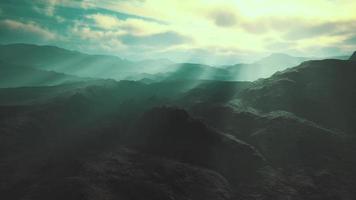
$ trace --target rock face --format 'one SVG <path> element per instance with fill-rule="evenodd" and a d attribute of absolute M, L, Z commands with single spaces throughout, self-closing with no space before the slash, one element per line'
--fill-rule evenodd
<path fill-rule="evenodd" d="M 254 86 L 246 90 L 241 96 L 242 101 L 248 105 L 252 106 L 264 112 L 268 112 L 278 110 L 282 110 L 294 113 L 296 115 L 321 124 L 326 127 L 339 129 L 349 133 L 355 133 L 356 128 L 353 122 L 356 120 L 356 90 L 356 81 L 355 77 L 356 71 L 356 63 L 346 60 L 321 60 L 319 61 L 311 61 L 305 62 L 297 67 L 289 69 L 263 80 L 255 82 Z"/>
<path fill-rule="evenodd" d="M 356 164 L 356 159 L 354 158 L 355 148 L 355 139 L 351 136 L 334 132 L 319 125 L 299 117 L 287 112 L 275 111 L 268 114 L 262 114 L 245 111 L 237 110 L 232 107 L 222 106 L 199 105 L 190 110 L 194 115 L 204 119 L 204 122 L 220 130 L 228 132 L 252 145 L 261 153 L 271 166 L 280 170 L 286 177 L 283 182 L 292 187 L 292 191 L 296 194 L 292 199 L 308 199 L 319 200 L 331 198 L 342 199 L 344 195 L 355 197 L 354 178 L 356 175 L 356 171 L 350 167 Z"/>
<path fill-rule="evenodd" d="M 354 60 L 355 62 L 356 58 L 356 50 L 349 59 L 350 60 Z"/>
<path fill-rule="evenodd" d="M 219 129 L 233 134 L 235 137 L 240 138 L 258 149 L 261 153 L 269 162 L 275 166 L 286 168 L 290 166 L 301 166 L 308 165 L 319 166 L 324 164 L 328 160 L 323 158 L 337 157 L 335 156 L 341 153 L 342 145 L 340 142 L 344 136 L 322 127 L 305 119 L 299 118 L 291 113 L 283 112 L 273 112 L 269 114 L 263 115 L 245 111 L 245 112 L 240 111 L 224 106 L 200 107 L 196 106 L 192 112 L 207 121 L 205 122 Z"/>
<path fill-rule="evenodd" d="M 48 87 L 0 88 L 0 198 L 12 200 L 43 200 L 47 199 L 92 200 L 159 200 L 163 199 L 186 200 L 274 200 L 278 199 L 307 200 L 356 199 L 356 134 L 355 122 L 356 118 L 356 95 L 355 62 L 351 60 L 328 60 L 303 62 L 300 66 L 277 73 L 269 78 L 249 83 L 205 81 L 170 81 L 148 84 L 131 81 L 94 80 Z M 178 75 L 183 77 L 194 69 L 187 66 L 187 70 L 179 71 Z M 172 107 L 178 105 L 184 109 Z"/>
<path fill-rule="evenodd" d="M 288 198 L 292 196 L 298 196 L 294 189 L 285 184 L 284 176 L 270 166 L 263 156 L 252 146 L 246 143 L 236 139 L 232 136 L 221 133 L 210 128 L 205 125 L 200 121 L 192 118 L 183 110 L 174 108 L 160 107 L 147 112 L 143 116 L 134 127 L 138 127 L 129 134 L 130 144 L 141 151 L 166 158 L 177 160 L 184 163 L 188 163 L 215 171 L 222 175 L 231 184 L 236 198 L 247 199 L 252 198 L 257 195 L 267 199 L 284 198 Z"/>
<path fill-rule="evenodd" d="M 24 196 L 28 199 L 34 199 L 38 200 L 51 199 L 57 200 L 64 199 L 72 200 L 91 199 L 99 199 L 112 200 L 116 199 L 155 200 L 178 199 L 186 200 L 190 199 L 205 200 L 228 200 L 232 198 L 231 190 L 227 181 L 220 175 L 215 172 L 185 164 L 140 153 L 136 151 L 125 148 L 118 148 L 110 153 L 106 153 L 84 160 L 79 160 L 69 166 L 56 161 L 56 167 L 47 165 L 42 174 L 47 174 L 45 178 L 37 177 L 36 184 L 27 188 Z M 70 167 L 75 167 L 75 170 L 64 170 Z"/>
<path fill-rule="evenodd" d="M 163 107 L 161 108 L 156 108 L 144 114 L 136 126 L 138 128 L 129 136 L 132 143 L 141 148 L 146 152 L 171 158 L 211 169 L 220 173 L 234 183 L 240 183 L 244 181 L 253 181 L 258 175 L 257 171 L 267 166 L 263 157 L 251 146 L 234 138 L 212 130 L 199 121 L 191 118 L 184 110 Z"/>
<path fill-rule="evenodd" d="M 226 200 L 232 198 L 231 190 L 228 182 L 219 174 L 210 170 L 200 168 L 174 161 L 156 157 L 148 154 L 141 153 L 126 149 L 106 155 L 102 158 L 88 164 L 85 169 L 87 173 L 96 175 L 93 182 L 99 187 L 105 182 L 113 187 L 103 188 L 105 190 L 109 189 L 114 194 L 118 197 L 126 199 L 180 199 L 212 199 Z M 101 177 L 108 177 L 106 179 Z"/>

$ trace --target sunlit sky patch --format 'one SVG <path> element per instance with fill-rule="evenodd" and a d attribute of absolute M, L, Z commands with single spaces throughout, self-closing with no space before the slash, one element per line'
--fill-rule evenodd
<path fill-rule="evenodd" d="M 190 61 L 214 64 L 225 64 L 249 61 L 270 53 L 281 52 L 297 56 L 318 57 L 349 54 L 356 49 L 356 0 L 251 0 L 247 1 L 237 0 L 193 0 L 189 1 L 175 0 L 105 0 L 99 1 L 89 0 L 3 0 L 0 3 L 0 43 L 29 43 L 54 45 L 89 53 L 117 55 L 121 57 L 135 60 L 167 58 L 177 62 Z"/>

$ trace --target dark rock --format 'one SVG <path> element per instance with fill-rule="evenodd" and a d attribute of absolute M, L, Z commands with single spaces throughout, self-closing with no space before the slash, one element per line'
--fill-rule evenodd
<path fill-rule="evenodd" d="M 279 110 L 287 111 L 332 129 L 338 129 L 353 134 L 356 130 L 354 122 L 356 119 L 356 90 L 356 81 L 355 77 L 356 71 L 356 63 L 346 60 L 322 60 L 318 61 L 311 61 L 305 62 L 297 67 L 286 70 L 280 73 L 277 73 L 269 78 L 255 82 L 253 86 L 241 93 L 242 102 L 255 108 L 263 112 L 267 112 Z"/>
<path fill-rule="evenodd" d="M 350 60 L 351 60 L 355 61 L 356 59 L 356 50 L 349 59 Z"/>
<path fill-rule="evenodd" d="M 232 193 L 228 182 L 220 175 L 215 172 L 185 164 L 144 154 L 125 148 L 120 148 L 109 153 L 105 153 L 82 162 L 79 172 L 73 175 L 69 174 L 62 176 L 57 176 L 49 175 L 44 178 L 39 180 L 36 184 L 28 187 L 25 196 L 26 199 L 52 199 L 56 200 L 65 199 L 72 200 L 101 199 L 112 200 L 116 199 L 139 200 L 158 200 L 177 199 L 186 200 L 190 199 L 199 200 L 228 200 L 232 198 Z M 54 174 L 59 168 L 54 168 Z"/>
<path fill-rule="evenodd" d="M 240 183 L 246 181 L 254 181 L 258 175 L 257 171 L 268 165 L 262 156 L 251 146 L 230 136 L 212 130 L 199 121 L 193 119 L 183 110 L 172 108 L 162 107 L 146 112 L 136 125 L 137 129 L 130 135 L 130 141 L 135 145 L 147 152 L 179 160 L 185 162 L 215 170 L 220 173 L 234 183 Z"/>

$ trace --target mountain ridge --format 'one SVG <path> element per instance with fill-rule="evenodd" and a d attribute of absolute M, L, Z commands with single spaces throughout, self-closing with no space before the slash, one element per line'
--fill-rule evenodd
<path fill-rule="evenodd" d="M 351 56 L 349 59 L 350 60 L 354 60 L 355 62 L 356 58 L 356 50 Z"/>
<path fill-rule="evenodd" d="M 269 112 L 275 110 L 282 110 L 294 113 L 298 116 L 320 123 L 326 126 L 331 126 L 338 127 L 347 132 L 353 132 L 355 129 L 351 122 L 356 116 L 353 114 L 354 102 L 356 102 L 356 97 L 353 91 L 356 86 L 356 81 L 353 76 L 356 72 L 356 63 L 348 60 L 325 59 L 327 60 L 316 60 L 304 62 L 298 66 L 276 73 L 268 78 L 255 81 L 252 86 L 243 92 L 242 96 L 242 100 L 253 107 L 259 109 L 264 112 Z M 329 116 L 325 116 L 324 111 L 328 111 Z"/>
<path fill-rule="evenodd" d="M 260 59 L 250 64 L 240 64 L 220 66 L 212 66 L 196 63 L 174 63 L 169 60 L 155 59 L 137 61 L 132 61 L 109 55 L 93 55 L 49 45 L 37 45 L 21 43 L 15 44 L 0 45 L 0 59 L 9 63 L 18 64 L 51 71 L 83 77 L 102 78 L 110 78 L 118 80 L 145 80 L 149 82 L 161 81 L 165 79 L 191 79 L 233 81 L 253 81 L 259 78 L 266 78 L 278 71 L 284 70 L 289 67 L 293 67 L 311 58 L 303 57 L 296 57 L 282 53 L 274 53 L 266 57 Z M 195 74 L 184 73 L 184 77 L 177 77 L 178 74 L 182 74 L 186 66 L 194 68 Z M 22 59 L 17 59 L 20 54 Z"/>
<path fill-rule="evenodd" d="M 12 64 L 7 63 L 0 60 L 0 88 L 13 87 L 22 87 L 45 86 L 51 86 L 68 83 L 78 82 L 92 80 L 94 79 L 84 78 L 80 77 L 57 72 L 44 70 L 27 66 Z"/>

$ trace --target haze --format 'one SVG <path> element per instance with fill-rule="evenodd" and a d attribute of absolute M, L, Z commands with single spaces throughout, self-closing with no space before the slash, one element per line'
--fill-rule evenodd
<path fill-rule="evenodd" d="M 356 47 L 356 2 L 351 0 L 314 0 L 288 1 L 274 0 L 267 1 L 257 0 L 244 1 L 232 0 L 219 1 L 215 0 L 181 1 L 177 0 L 121 0 L 117 1 L 109 0 L 102 1 L 86 0 L 71 1 L 67 0 L 1 0 L 0 5 L 0 43 L 4 44 L 15 43 L 29 43 L 58 46 L 64 48 L 94 54 L 108 54 L 131 60 L 160 59 L 167 59 L 177 62 L 193 62 L 216 65 L 234 64 L 244 62 L 250 62 L 273 53 L 282 52 L 295 56 L 312 57 L 322 57 L 342 55 L 350 55 Z"/>

